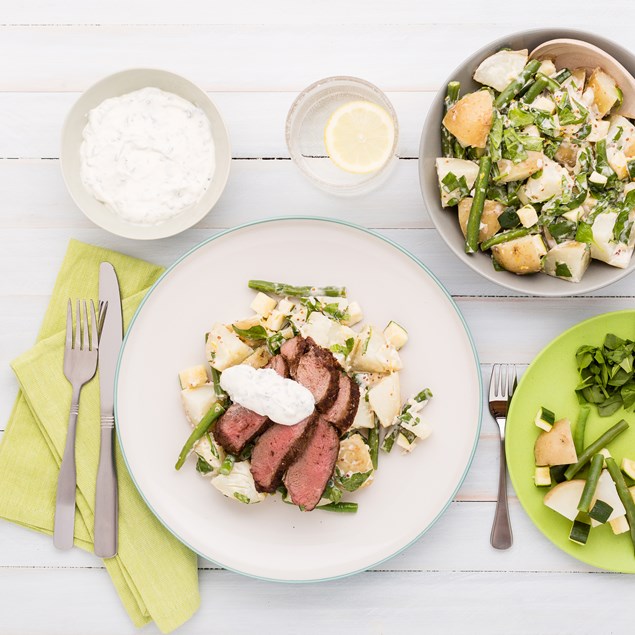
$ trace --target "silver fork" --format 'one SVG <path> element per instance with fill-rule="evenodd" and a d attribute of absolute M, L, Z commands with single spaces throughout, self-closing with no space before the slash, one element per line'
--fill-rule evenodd
<path fill-rule="evenodd" d="M 74 537 L 75 504 L 76 488 L 75 438 L 81 388 L 95 375 L 98 359 L 98 323 L 94 302 L 90 301 L 91 310 L 90 331 L 87 304 L 86 300 L 82 300 L 83 317 L 80 310 L 80 299 L 76 302 L 75 334 L 73 338 L 73 318 L 72 303 L 69 298 L 67 310 L 66 335 L 64 359 L 64 374 L 73 387 L 68 429 L 63 457 L 58 479 L 54 528 L 54 545 L 59 549 L 69 549 L 73 547 Z"/>
<path fill-rule="evenodd" d="M 505 435 L 506 419 L 510 402 L 517 383 L 517 373 L 514 365 L 507 365 L 495 364 L 492 370 L 489 393 L 489 409 L 499 428 L 500 434 L 500 466 L 498 495 L 495 514 L 490 539 L 491 545 L 497 549 L 507 549 L 511 547 L 513 540 L 508 508 L 507 491 L 507 472 L 505 448 Z"/>

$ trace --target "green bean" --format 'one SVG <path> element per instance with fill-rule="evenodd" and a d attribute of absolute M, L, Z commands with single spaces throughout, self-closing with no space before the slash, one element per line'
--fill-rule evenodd
<path fill-rule="evenodd" d="M 390 453 L 392 449 L 400 431 L 400 425 L 394 425 L 389 432 L 385 436 L 381 448 L 381 450 L 387 453 Z"/>
<path fill-rule="evenodd" d="M 558 72 L 553 79 L 560 85 L 573 74 L 571 72 L 570 70 L 565 68 Z"/>
<path fill-rule="evenodd" d="M 481 219 L 485 202 L 492 162 L 491 157 L 486 155 L 481 158 L 479 162 L 479 171 L 476 180 L 474 190 L 474 195 L 471 206 L 468 219 L 466 233 L 465 252 L 469 254 L 478 251 L 478 241 L 480 230 Z"/>
<path fill-rule="evenodd" d="M 346 513 L 356 513 L 358 510 L 358 504 L 354 502 L 340 502 L 336 503 L 331 503 L 317 507 L 315 509 L 320 510 L 335 512 Z"/>
<path fill-rule="evenodd" d="M 527 236 L 531 233 L 529 228 L 521 227 L 496 234 L 481 244 L 481 250 L 485 251 L 496 245 Z"/>
<path fill-rule="evenodd" d="M 212 367 L 211 370 L 212 380 L 215 394 L 218 400 L 221 404 L 225 404 L 229 398 L 227 393 L 223 390 L 220 384 L 220 379 L 221 373 L 216 369 Z"/>
<path fill-rule="evenodd" d="M 178 470 L 182 467 L 187 457 L 192 450 L 197 441 L 203 437 L 208 431 L 214 422 L 226 411 L 221 404 L 217 402 L 210 409 L 196 426 L 187 440 L 180 453 L 174 469 Z"/>
<path fill-rule="evenodd" d="M 494 107 L 499 109 L 506 105 L 520 92 L 523 87 L 536 73 L 541 66 L 541 62 L 537 60 L 531 60 L 520 73 L 517 78 L 512 81 L 498 96 L 494 101 Z"/>
<path fill-rule="evenodd" d="M 541 73 L 537 73 L 535 81 L 527 91 L 523 97 L 523 101 L 526 103 L 532 103 L 546 88 L 552 92 L 560 89 L 560 84 L 553 79 Z"/>
<path fill-rule="evenodd" d="M 368 435 L 369 453 L 372 461 L 373 469 L 377 470 L 378 464 L 379 436 L 379 421 L 377 417 L 375 417 L 375 422 L 374 427 L 370 430 Z"/>
<path fill-rule="evenodd" d="M 565 472 L 565 479 L 570 480 L 588 463 L 592 456 L 596 454 L 610 442 L 618 436 L 622 432 L 629 428 L 629 424 L 623 419 L 610 428 L 603 434 L 586 448 L 576 463 L 570 466 Z"/>
<path fill-rule="evenodd" d="M 442 123 L 441 128 L 441 136 L 442 152 L 443 156 L 451 158 L 455 156 L 455 145 L 456 139 Z M 452 80 L 447 87 L 447 93 L 444 102 L 444 111 L 447 113 L 450 108 L 458 101 L 460 89 L 460 83 Z"/>
<path fill-rule="evenodd" d="M 597 453 L 592 457 L 589 471 L 578 506 L 578 510 L 585 513 L 588 513 L 590 509 L 592 500 L 596 490 L 604 462 L 604 454 Z"/>
<path fill-rule="evenodd" d="M 229 475 L 233 468 L 236 458 L 233 454 L 227 454 L 224 460 L 219 469 L 219 473 L 225 475 Z"/>
<path fill-rule="evenodd" d="M 284 283 L 280 283 L 260 280 L 249 280 L 248 284 L 249 288 L 271 294 L 295 297 L 323 296 L 332 297 L 346 297 L 346 288 L 334 286 L 319 287 L 307 286 L 295 286 Z"/>
<path fill-rule="evenodd" d="M 577 455 L 579 455 L 583 452 L 585 432 L 587 420 L 590 412 L 590 406 L 584 403 L 580 408 L 577 421 L 573 435 L 574 443 Z"/>
<path fill-rule="evenodd" d="M 635 503 L 622 474 L 616 462 L 612 457 L 607 457 L 606 462 L 607 468 L 614 482 L 620 499 L 625 508 L 630 531 L 630 537 L 635 547 Z"/>

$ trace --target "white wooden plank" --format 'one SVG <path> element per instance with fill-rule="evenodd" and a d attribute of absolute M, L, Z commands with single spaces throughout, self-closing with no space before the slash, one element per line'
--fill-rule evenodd
<path fill-rule="evenodd" d="M 102 77 L 123 68 L 146 66 L 163 68 L 184 74 L 207 90 L 224 91 L 284 90 L 296 93 L 314 80 L 333 75 L 352 75 L 361 76 L 389 91 L 437 89 L 452 70 L 471 53 L 491 40 L 503 36 L 516 29 L 503 24 L 473 24 L 459 31 L 456 25 L 434 24 L 394 26 L 358 25 L 254 26 L 196 26 L 149 27 L 125 26 L 94 27 L 53 26 L 46 27 L 0 27 L 0 59 L 11 59 L 12 64 L 6 64 L 0 79 L 0 91 L 81 91 Z M 595 24 L 593 31 L 628 45 L 632 29 L 627 19 Z M 571 19 L 566 26 L 575 26 L 575 19 Z M 525 28 L 532 23 L 528 17 Z"/>
<path fill-rule="evenodd" d="M 510 498 L 510 513 L 514 538 L 514 547 L 506 551 L 497 551 L 490 546 L 489 537 L 495 506 L 494 502 L 454 502 L 434 526 L 412 546 L 393 558 L 375 567 L 377 571 L 497 571 L 504 570 L 518 572 L 590 572 L 598 570 L 562 552 L 546 539 L 532 523 L 515 498 Z M 62 569 L 101 568 L 103 562 L 93 555 L 78 549 L 63 553 L 55 549 L 50 537 L 7 522 L 0 522 L 0 579 L 5 568 L 58 568 Z M 219 569 L 218 565 L 200 558 L 199 569 Z"/>
<path fill-rule="evenodd" d="M 81 93 L 24 93 L 0 92 L 0 158 L 54 158 L 59 156 L 61 134 L 65 117 Z M 284 135 L 284 128 L 286 115 L 297 94 L 293 92 L 246 93 L 210 92 L 210 97 L 214 100 L 223 116 L 229 131 L 233 158 L 289 158 Z M 387 94 L 396 110 L 399 122 L 399 157 L 410 158 L 418 156 L 420 138 L 424 120 L 435 92 L 391 92 Z"/>
<path fill-rule="evenodd" d="M 525 12 L 520 17 L 518 5 L 511 3 L 490 3 L 490 10 L 477 10 L 472 0 L 456 0 L 452 3 L 422 3 L 416 0 L 394 0 L 388 7 L 382 2 L 370 2 L 366 0 L 349 0 L 345 3 L 334 0 L 323 0 L 319 3 L 298 3 L 293 0 L 271 0 L 265 4 L 256 0 L 243 0 L 239 3 L 198 0 L 183 0 L 178 3 L 157 3 L 150 0 L 111 0 L 105 13 L 103 4 L 96 0 L 68 0 L 63 3 L 52 3 L 46 0 L 30 0 L 29 2 L 11 3 L 4 9 L 1 19 L 3 25 L 99 24 L 189 24 L 290 25 L 392 24 L 406 25 L 422 23 L 450 23 L 466 28 L 479 23 L 509 23 L 520 29 L 544 23 L 543 15 Z M 621 15 L 632 7 L 629 0 L 619 0 L 611 4 L 611 14 L 602 15 L 597 12 L 597 3 L 593 0 L 578 0 L 572 3 L 568 0 L 549 7 L 549 25 L 570 26 L 573 21 L 581 25 L 594 26 L 598 21 L 614 22 L 614 15 Z"/>
<path fill-rule="evenodd" d="M 248 579 L 228 572 L 206 571 L 201 574 L 202 607 L 180 633 L 227 632 L 246 635 L 255 632 L 298 633 L 299 624 L 306 635 L 332 632 L 356 634 L 405 633 L 430 633 L 464 633 L 469 623 L 469 633 L 493 635 L 526 632 L 629 632 L 632 619 L 628 610 L 623 610 L 627 579 L 617 574 L 556 574 L 487 572 L 364 573 L 353 578 L 319 584 L 283 585 Z M 7 569 L 0 575 L 0 592 L 5 599 L 0 617 L 0 630 L 15 635 L 53 635 L 134 633 L 103 570 L 45 570 Z M 580 615 L 580 598 L 593 598 L 592 608 Z M 153 624 L 143 633 L 158 633 Z M 33 598 L 37 598 L 37 611 L 33 610 Z"/>
<path fill-rule="evenodd" d="M 198 228 L 225 228 L 260 218 L 291 215 L 312 215 L 341 218 L 370 227 L 430 227 L 431 223 L 425 210 L 418 182 L 417 162 L 412 160 L 399 160 L 384 185 L 373 192 L 355 198 L 337 197 L 323 192 L 312 185 L 289 160 L 234 160 L 225 192 L 211 213 L 199 223 Z M 66 228 L 87 229 L 94 226 L 73 203 L 64 185 L 58 161 L 36 160 L 0 161 L 0 191 L 3 197 L 0 209 L 0 228 Z M 138 242 L 120 241 L 121 248 L 145 249 Z M 158 244 L 178 246 L 184 240 L 182 236 Z"/>
<path fill-rule="evenodd" d="M 345 205 L 306 210 L 298 200 L 296 207 L 279 210 L 266 207 L 264 212 L 254 197 L 252 204 L 235 208 L 232 218 L 219 212 L 220 222 L 216 223 L 216 209 L 202 224 L 168 240 L 152 241 L 134 241 L 119 238 L 91 225 L 69 201 L 65 204 L 69 215 L 53 221 L 64 225 L 53 229 L 42 228 L 49 213 L 53 219 L 61 207 L 53 202 L 53 209 L 48 211 L 46 197 L 39 195 L 36 188 L 31 188 L 33 198 L 31 210 L 25 210 L 25 216 L 15 218 L 11 214 L 15 208 L 10 205 L 0 206 L 0 224 L 7 242 L 0 252 L 0 270 L 11 271 L 11 275 L 0 277 L 0 296 L 29 294 L 46 295 L 50 293 L 68 242 L 72 238 L 118 250 L 167 266 L 192 247 L 219 231 L 205 226 L 209 224 L 224 227 L 274 215 L 285 215 L 301 213 L 340 218 L 364 224 L 372 218 L 370 208 L 345 209 Z M 526 307 L 534 305 L 538 311 L 544 302 L 549 306 L 562 306 L 565 316 L 569 314 L 575 317 L 580 303 L 586 303 L 587 311 L 608 311 L 614 308 L 629 308 L 633 303 L 632 299 L 612 304 L 590 299 L 586 301 L 575 298 L 547 300 L 533 299 L 508 290 L 481 277 L 456 257 L 434 229 L 380 229 L 379 232 L 407 249 L 420 259 L 439 279 L 453 296 L 466 297 L 491 296 L 493 304 L 487 306 L 496 312 L 495 297 L 514 297 Z M 592 298 L 619 297 L 632 298 L 634 293 L 632 276 L 583 297 Z M 8 197 L 19 205 L 18 195 Z M 377 220 L 381 222 L 381 210 L 377 209 Z M 267 198 L 263 189 L 261 204 Z M 388 199 L 384 210 L 391 209 Z M 563 318 L 562 327 L 570 323 Z M 18 222 L 18 228 L 12 228 L 12 224 Z M 554 324 L 557 329 L 557 313 Z M 393 203 L 394 212 L 399 211 Z M 225 209 L 231 214 L 231 207 Z M 30 192 L 25 188 L 25 196 Z"/>

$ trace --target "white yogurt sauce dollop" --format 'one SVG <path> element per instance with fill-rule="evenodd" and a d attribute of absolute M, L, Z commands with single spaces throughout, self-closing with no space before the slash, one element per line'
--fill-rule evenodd
<path fill-rule="evenodd" d="M 215 167 L 214 143 L 209 120 L 202 110 L 179 96 L 153 87 L 147 87 L 118 97 L 107 99 L 88 113 L 88 122 L 83 131 L 83 141 L 80 151 L 80 173 L 83 184 L 96 199 L 106 204 L 115 214 L 132 223 L 143 225 L 157 225 L 175 216 L 193 205 L 202 197 L 212 178 Z"/>
<path fill-rule="evenodd" d="M 238 365 L 228 368 L 222 372 L 220 380 L 221 386 L 229 395 L 232 401 L 261 415 L 266 416 L 274 422 L 285 425 L 295 425 L 307 417 L 313 412 L 315 405 L 314 397 L 309 390 L 294 380 L 283 378 L 271 369 L 256 369 L 247 365 Z"/>

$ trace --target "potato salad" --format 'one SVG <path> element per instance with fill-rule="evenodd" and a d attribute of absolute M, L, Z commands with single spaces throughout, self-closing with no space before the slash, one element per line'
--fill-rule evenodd
<path fill-rule="evenodd" d="M 470 254 L 480 251 L 491 253 L 494 268 L 522 275 L 541 272 L 570 282 L 580 282 L 592 259 L 620 268 L 627 268 L 634 249 L 635 187 L 635 125 L 619 113 L 622 95 L 613 78 L 598 67 L 591 72 L 573 68 L 557 69 L 551 59 L 529 59 L 527 50 L 501 50 L 482 61 L 472 77 L 484 87 L 461 97 L 459 82 L 450 82 L 445 100 L 445 114 L 441 127 L 442 155 L 436 162 L 442 207 L 457 208 L 458 222 L 465 239 L 465 251 Z"/>
<path fill-rule="evenodd" d="M 409 339 L 405 328 L 392 320 L 382 328 L 365 322 L 361 306 L 347 298 L 345 287 L 315 287 L 251 280 L 248 286 L 255 291 L 249 316 L 230 323 L 214 323 L 205 335 L 205 363 L 186 368 L 179 373 L 182 405 L 192 431 L 177 460 L 177 470 L 193 455 L 196 469 L 221 493 L 235 501 L 248 504 L 261 502 L 269 494 L 281 493 L 283 500 L 305 509 L 356 512 L 358 503 L 343 501 L 349 493 L 373 483 L 381 451 L 388 453 L 396 446 L 406 454 L 432 433 L 421 412 L 433 395 L 428 388 L 404 399 L 400 388 L 401 350 Z M 225 372 L 235 385 L 236 378 L 254 375 L 242 365 L 270 374 L 265 384 L 272 387 L 277 382 L 296 382 L 301 391 L 308 388 L 316 399 L 309 416 L 302 412 L 299 423 L 271 419 L 271 391 L 264 398 L 262 410 L 252 393 L 249 406 L 232 400 L 230 382 L 222 380 Z M 332 461 L 324 466 L 322 482 L 313 474 L 303 483 L 302 462 L 312 450 L 310 427 L 325 437 L 319 442 L 325 445 L 332 434 Z M 312 506 L 297 503 L 310 487 L 317 488 Z M 335 394 L 319 393 L 330 376 L 333 372 Z M 296 437 L 290 428 L 307 427 L 307 433 Z M 241 365 L 240 374 L 227 371 Z M 294 498 L 293 485 L 299 492 Z"/>

